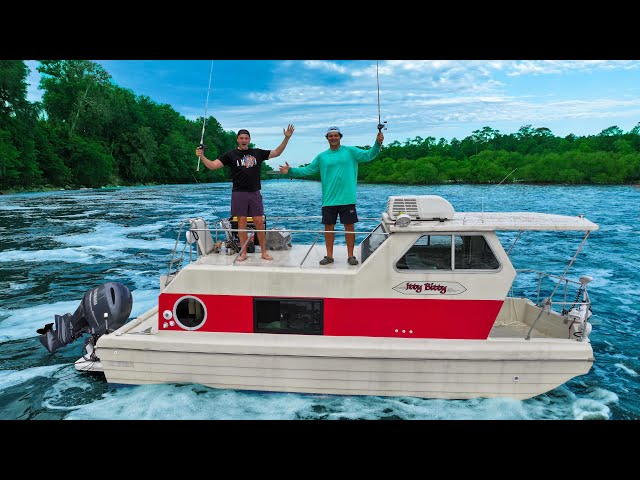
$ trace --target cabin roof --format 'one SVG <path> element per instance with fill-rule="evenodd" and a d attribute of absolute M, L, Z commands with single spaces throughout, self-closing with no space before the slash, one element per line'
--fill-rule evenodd
<path fill-rule="evenodd" d="M 383 212 L 383 221 L 387 223 L 391 232 L 456 231 L 488 231 L 507 230 L 518 231 L 522 230 L 537 231 L 594 231 L 598 229 L 598 225 L 580 216 L 569 216 L 553 214 L 526 212 L 456 212 L 452 218 L 441 222 L 437 220 L 413 220 L 408 227 L 397 227 L 387 214 Z"/>

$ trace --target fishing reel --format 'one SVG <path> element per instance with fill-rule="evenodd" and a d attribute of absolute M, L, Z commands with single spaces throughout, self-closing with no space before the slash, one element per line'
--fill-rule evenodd
<path fill-rule="evenodd" d="M 387 131 L 386 123 L 387 125 L 387 121 L 383 121 L 385 122 L 379 123 L 378 122 L 377 128 L 379 132 L 380 134 L 384 128 L 385 131 L 386 129 Z M 380 147 L 381 151 L 383 147 L 381 143 Z M 380 120 L 378 121 L 380 122 Z"/>
<path fill-rule="evenodd" d="M 202 143 L 197 146 L 197 149 L 202 149 L 204 153 L 208 147 L 204 144 Z"/>

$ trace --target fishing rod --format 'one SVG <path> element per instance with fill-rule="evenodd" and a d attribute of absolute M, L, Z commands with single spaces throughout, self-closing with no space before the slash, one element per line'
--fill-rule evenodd
<path fill-rule="evenodd" d="M 378 61 L 376 61 L 376 69 L 377 87 L 378 109 L 378 123 L 377 127 L 379 131 L 380 134 L 383 129 L 385 130 L 387 129 L 386 127 L 387 121 L 381 122 L 380 97 L 379 71 Z M 382 144 L 381 146 L 380 144 L 381 148 L 382 150 Z"/>
<path fill-rule="evenodd" d="M 513 171 L 506 176 L 498 185 L 498 186 L 502 184 L 507 178 L 517 170 L 517 166 Z"/>
<path fill-rule="evenodd" d="M 204 117 L 203 118 L 203 123 L 201 136 L 200 143 L 197 148 L 203 148 L 203 152 L 206 150 L 207 146 L 203 144 L 205 130 L 207 113 L 209 97 L 211 86 L 212 75 L 213 63 L 212 59 L 211 64 L 209 82 L 207 95 L 206 100 Z M 200 157 L 198 156 L 197 170 L 199 173 L 200 161 Z"/>
<path fill-rule="evenodd" d="M 213 68 L 213 59 L 211 62 L 210 72 L 207 95 L 206 99 L 200 143 L 197 148 L 202 148 L 203 152 L 208 148 L 204 143 L 204 137 L 208 107 L 208 103 L 210 94 Z M 227 239 L 232 235 L 230 231 L 231 227 L 229 220 L 222 218 L 215 207 L 215 201 L 212 204 L 212 209 L 216 219 L 216 224 L 219 223 L 222 229 L 224 229 Z M 200 161 L 200 156 L 198 156 L 198 161 L 197 170 L 199 173 Z M 193 173 L 192 176 L 197 183 L 200 183 Z M 216 241 L 217 239 L 217 227 L 216 229 Z"/>
<path fill-rule="evenodd" d="M 515 171 L 519 168 L 517 167 L 509 173 L 506 177 L 504 177 L 500 183 L 495 186 L 497 186 L 501 185 L 505 180 L 515 172 Z M 516 239 L 512 244 L 507 253 L 508 257 L 509 253 L 517 241 L 522 231 L 520 231 L 517 238 Z M 484 213 L 484 196 L 481 196 L 482 204 L 482 213 Z"/>

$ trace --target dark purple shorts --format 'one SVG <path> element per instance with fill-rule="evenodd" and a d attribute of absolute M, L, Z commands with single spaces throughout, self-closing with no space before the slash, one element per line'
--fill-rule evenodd
<path fill-rule="evenodd" d="M 262 198 L 260 191 L 250 192 L 236 191 L 231 194 L 231 215 L 239 217 L 253 216 L 264 216 L 264 210 Z"/>
<path fill-rule="evenodd" d="M 353 224 L 358 222 L 357 212 L 355 204 L 349 204 L 351 205 L 329 206 L 322 207 L 322 224 L 327 225 L 335 225 L 339 213 L 341 224 Z"/>

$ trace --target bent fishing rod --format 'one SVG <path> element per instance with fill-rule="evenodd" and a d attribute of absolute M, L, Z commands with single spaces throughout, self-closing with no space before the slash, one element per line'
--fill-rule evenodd
<path fill-rule="evenodd" d="M 207 146 L 203 144 L 206 122 L 208 105 L 209 97 L 211 86 L 212 75 L 213 63 L 212 59 L 211 64 L 209 82 L 206 100 L 204 117 L 203 118 L 203 123 L 201 136 L 200 143 L 197 148 L 203 148 L 203 153 L 205 149 L 206 151 Z M 200 172 L 199 171 L 200 163 L 200 158 L 198 155 L 198 162 L 196 171 Z"/>

